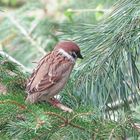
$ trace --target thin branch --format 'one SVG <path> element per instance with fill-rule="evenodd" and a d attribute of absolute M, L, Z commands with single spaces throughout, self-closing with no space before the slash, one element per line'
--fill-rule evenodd
<path fill-rule="evenodd" d="M 129 118 L 129 122 L 132 127 L 133 128 L 139 132 L 140 132 L 140 123 L 136 123 L 131 119 L 133 118 Z"/>
<path fill-rule="evenodd" d="M 80 13 L 85 12 L 101 12 L 106 13 L 111 11 L 112 10 L 104 9 L 69 9 L 66 11 L 71 12 L 76 12 Z"/>
<path fill-rule="evenodd" d="M 7 90 L 5 86 L 1 83 L 0 84 L 0 94 L 1 94 L 5 95 L 7 92 Z"/>
<path fill-rule="evenodd" d="M 109 140 L 112 140 L 115 129 L 112 129 L 109 136 Z"/>
<path fill-rule="evenodd" d="M 131 124 L 133 128 L 137 130 L 139 133 L 140 131 L 140 124 L 138 123 L 133 123 Z"/>
<path fill-rule="evenodd" d="M 28 109 L 27 108 L 27 106 L 21 104 L 15 101 L 11 100 L 7 100 L 5 101 L 0 101 L 0 104 L 10 103 L 16 105 L 17 106 L 22 110 Z"/>
<path fill-rule="evenodd" d="M 45 112 L 44 114 L 48 115 L 55 116 L 58 118 L 59 118 L 65 122 L 67 120 L 65 118 L 58 114 L 53 112 Z"/>
<path fill-rule="evenodd" d="M 43 114 L 55 116 L 59 118 L 64 121 L 64 125 L 63 123 L 60 127 L 64 127 L 68 125 L 70 125 L 79 129 L 84 130 L 86 130 L 84 128 L 80 126 L 70 122 L 69 120 L 56 113 L 52 112 L 46 112 Z"/>
<path fill-rule="evenodd" d="M 125 106 L 126 104 L 121 98 L 120 100 L 116 100 L 115 102 L 110 103 L 109 102 L 105 108 L 106 111 L 114 110 L 118 110 L 116 109 L 121 108 Z M 136 104 L 138 99 L 139 101 L 140 99 L 140 97 L 136 97 L 136 95 L 132 95 L 128 97 L 127 96 L 127 101 L 130 105 L 131 104 L 135 101 Z"/>
<path fill-rule="evenodd" d="M 17 20 L 16 18 L 8 14 L 7 15 L 7 16 L 11 22 L 15 25 L 16 28 L 20 30 L 20 31 L 27 39 L 32 45 L 36 47 L 36 49 L 44 55 L 47 53 L 43 50 L 45 49 L 42 49 L 40 46 L 39 48 L 40 44 L 37 42 L 36 42 L 26 30 Z"/>
<path fill-rule="evenodd" d="M 27 72 L 31 72 L 31 70 L 27 68 L 22 64 L 18 61 L 5 52 L 1 50 L 0 51 L 0 55 L 4 57 L 9 58 L 7 59 L 15 63 L 21 67 L 23 71 Z"/>
<path fill-rule="evenodd" d="M 92 112 L 88 112 L 84 113 L 76 114 L 77 115 L 73 116 L 73 118 L 68 121 L 70 122 L 77 117 L 80 116 L 87 115 L 85 116 L 92 115 L 94 113 Z"/>
<path fill-rule="evenodd" d="M 34 112 L 32 110 L 28 109 L 28 106 L 22 104 L 17 102 L 18 101 L 10 100 L 9 99 L 7 100 L 1 101 L 0 99 L 0 104 L 10 104 L 8 103 L 16 105 L 20 110 L 25 110 L 31 114 L 35 117 L 38 118 Z"/>

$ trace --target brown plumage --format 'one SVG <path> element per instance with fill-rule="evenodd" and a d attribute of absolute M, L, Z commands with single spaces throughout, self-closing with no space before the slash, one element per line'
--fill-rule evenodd
<path fill-rule="evenodd" d="M 79 47 L 73 42 L 69 41 L 65 41 L 58 43 L 52 52 L 43 57 L 39 62 L 39 63 L 37 67 L 33 72 L 27 84 L 27 88 L 28 95 L 26 101 L 30 103 L 36 103 L 36 102 L 45 100 L 54 105 L 57 107 L 61 108 L 63 110 L 71 112 L 72 110 L 67 107 L 66 107 L 59 102 L 59 101 L 54 98 L 54 96 L 58 94 L 60 90 L 64 87 L 69 77 L 74 65 L 77 58 L 82 58 Z"/>

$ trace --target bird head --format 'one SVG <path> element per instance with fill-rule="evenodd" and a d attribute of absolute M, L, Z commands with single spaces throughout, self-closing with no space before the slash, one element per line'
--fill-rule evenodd
<path fill-rule="evenodd" d="M 55 47 L 55 50 L 61 50 L 65 52 L 71 56 L 75 59 L 78 58 L 83 59 L 83 55 L 82 57 L 79 46 L 75 43 L 71 41 L 61 41 L 63 42 L 59 42 Z"/>

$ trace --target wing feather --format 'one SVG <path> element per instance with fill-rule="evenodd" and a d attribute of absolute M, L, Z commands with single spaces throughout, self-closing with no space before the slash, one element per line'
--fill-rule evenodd
<path fill-rule="evenodd" d="M 27 86 L 28 95 L 29 94 L 33 94 L 37 92 L 40 92 L 45 91 L 49 88 L 53 86 L 55 84 L 60 80 L 63 78 L 63 73 L 67 71 L 71 66 L 72 63 L 67 59 L 65 59 L 60 55 L 53 53 L 51 53 L 47 55 L 42 59 L 41 59 L 36 70 L 34 70 L 33 74 L 32 74 Z"/>

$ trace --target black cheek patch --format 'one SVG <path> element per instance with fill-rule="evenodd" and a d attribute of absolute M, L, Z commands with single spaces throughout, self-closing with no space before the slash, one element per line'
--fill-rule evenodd
<path fill-rule="evenodd" d="M 72 53 L 72 56 L 75 60 L 77 57 L 76 53 Z"/>

